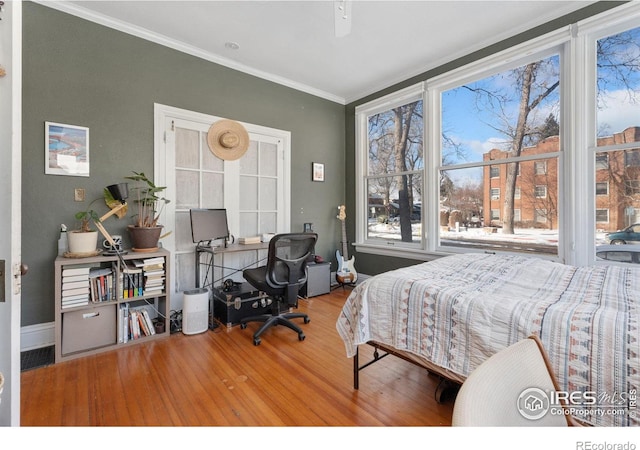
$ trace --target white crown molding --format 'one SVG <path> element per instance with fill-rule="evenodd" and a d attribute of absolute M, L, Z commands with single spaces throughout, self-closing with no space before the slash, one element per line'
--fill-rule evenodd
<path fill-rule="evenodd" d="M 158 44 L 235 70 L 303 92 L 340 104 L 345 106 L 345 98 L 299 83 L 289 79 L 255 69 L 220 56 L 169 38 L 165 36 L 137 26 L 102 15 L 65 1 L 32 0 L 36 3 L 95 23 L 96 23 Z"/>

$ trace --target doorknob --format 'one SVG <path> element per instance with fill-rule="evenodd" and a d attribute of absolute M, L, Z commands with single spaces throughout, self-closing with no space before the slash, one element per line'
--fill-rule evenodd
<path fill-rule="evenodd" d="M 21 276 L 22 276 L 26 275 L 29 269 L 28 265 L 27 265 L 23 263 L 23 264 L 20 265 L 20 272 Z"/>

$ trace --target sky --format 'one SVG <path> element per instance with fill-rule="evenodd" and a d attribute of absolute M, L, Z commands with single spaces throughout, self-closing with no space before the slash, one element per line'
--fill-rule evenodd
<path fill-rule="evenodd" d="M 499 124 L 498 128 L 503 128 L 493 112 L 485 106 L 482 111 L 477 108 L 477 95 L 464 87 L 460 87 L 443 93 L 442 97 L 443 125 L 443 133 L 460 145 L 465 152 L 462 158 L 453 158 L 450 151 L 448 164 L 482 161 L 482 154 L 494 148 L 503 148 L 506 137 L 486 123 Z M 628 90 L 611 75 L 607 77 L 610 83 L 600 86 L 600 108 L 597 112 L 597 130 L 604 130 L 606 135 L 621 131 L 630 126 L 640 126 L 640 69 L 636 69 L 633 75 L 625 75 L 638 94 L 637 100 L 630 98 Z M 500 92 L 508 93 L 514 98 L 504 104 L 504 114 L 512 118 L 511 123 L 515 123 L 518 103 L 517 92 L 513 87 L 516 83 L 510 76 L 510 71 L 505 71 L 497 76 L 486 78 L 467 85 L 473 88 L 495 93 Z M 551 112 L 560 124 L 559 109 L 559 96 L 562 85 L 544 102 L 535 109 L 535 121 L 541 124 Z M 545 59 L 548 63 L 545 77 L 552 82 L 558 79 L 559 57 L 553 56 Z M 626 55 L 640 59 L 637 46 L 631 50 L 618 47 L 617 51 L 626 53 Z M 629 32 L 640 45 L 640 27 Z M 599 77 L 606 73 L 602 70 L 598 73 Z M 462 176 L 462 171 L 457 171 L 458 178 Z M 538 77 L 537 81 L 542 81 L 544 77 Z M 465 177 L 472 171 L 466 170 Z"/>

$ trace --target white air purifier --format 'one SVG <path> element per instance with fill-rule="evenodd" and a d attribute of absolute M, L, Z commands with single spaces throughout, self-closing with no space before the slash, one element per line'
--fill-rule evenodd
<path fill-rule="evenodd" d="M 201 333 L 208 329 L 209 321 L 209 293 L 207 289 L 199 288 L 197 289 L 184 291 L 182 321 L 182 332 L 186 335 L 191 335 Z"/>

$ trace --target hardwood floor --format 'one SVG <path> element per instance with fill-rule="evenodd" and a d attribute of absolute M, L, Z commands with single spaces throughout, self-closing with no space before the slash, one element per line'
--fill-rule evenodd
<path fill-rule="evenodd" d="M 436 403 L 435 395 L 438 379 L 412 364 L 391 356 L 361 371 L 360 390 L 354 390 L 352 383 L 352 360 L 346 357 L 343 343 L 336 331 L 335 322 L 349 290 L 338 289 L 326 295 L 300 301 L 299 310 L 310 314 L 311 322 L 302 326 L 307 337 L 305 341 L 299 342 L 295 332 L 279 326 L 264 334 L 260 346 L 253 346 L 252 335 L 258 325 L 250 323 L 247 329 L 220 327 L 216 330 L 190 336 L 177 333 L 167 338 L 24 372 L 21 376 L 21 426 L 430 426 L 450 425 L 453 401 L 443 404 Z M 361 351 L 361 358 L 370 357 L 371 351 L 365 346 Z"/>

